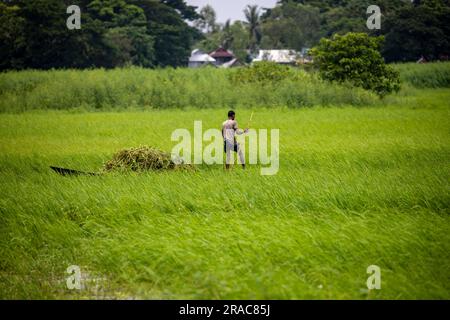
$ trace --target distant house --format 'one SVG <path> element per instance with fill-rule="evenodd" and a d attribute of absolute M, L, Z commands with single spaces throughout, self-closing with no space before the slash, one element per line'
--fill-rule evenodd
<path fill-rule="evenodd" d="M 242 66 L 242 63 L 236 58 L 234 58 L 234 59 L 219 66 L 222 68 L 230 68 Z"/>
<path fill-rule="evenodd" d="M 219 66 L 220 66 L 233 60 L 235 57 L 233 53 L 221 47 L 216 50 L 210 53 L 208 55 L 216 60 L 216 65 Z"/>
<path fill-rule="evenodd" d="M 221 47 L 216 50 L 208 54 L 199 49 L 193 50 L 189 59 L 189 65 L 188 63 L 189 68 L 196 68 L 201 67 L 207 65 L 213 65 L 217 67 L 226 68 L 230 68 L 243 65 L 236 57 L 235 57 L 233 53 Z"/>
<path fill-rule="evenodd" d="M 193 50 L 191 55 L 189 59 L 189 63 L 188 64 L 189 68 L 197 68 L 208 65 L 216 65 L 216 60 L 209 55 L 205 53 L 199 49 L 194 49 L 196 50 Z"/>
<path fill-rule="evenodd" d="M 301 54 L 293 50 L 259 50 L 259 54 L 258 55 L 252 62 L 267 61 L 274 62 L 280 64 L 296 64 L 297 60 L 301 57 Z"/>

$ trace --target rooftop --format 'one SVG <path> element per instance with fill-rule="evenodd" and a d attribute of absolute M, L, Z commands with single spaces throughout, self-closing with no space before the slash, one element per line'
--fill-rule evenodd
<path fill-rule="evenodd" d="M 223 48 L 218 48 L 218 49 L 210 53 L 209 55 L 214 58 L 234 58 L 234 55 L 230 52 L 227 50 Z"/>

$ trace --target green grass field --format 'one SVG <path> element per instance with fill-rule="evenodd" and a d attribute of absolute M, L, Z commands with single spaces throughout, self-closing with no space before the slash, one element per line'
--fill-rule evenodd
<path fill-rule="evenodd" d="M 295 69 L 291 71 L 296 75 L 296 80 L 289 78 L 273 83 L 237 83 L 232 80 L 235 69 L 216 69 L 212 68 L 190 69 L 185 68 L 152 70 L 141 68 L 78 70 L 27 71 L 0 73 L 0 112 L 16 113 L 33 110 L 110 111 L 167 109 L 179 108 L 214 109 L 235 108 L 277 108 L 282 107 L 297 108 L 317 106 L 342 106 L 351 105 L 357 107 L 362 107 L 397 104 L 404 105 L 402 98 L 416 95 L 413 90 L 425 88 L 450 88 L 450 62 L 419 65 L 414 63 L 394 65 L 401 73 L 403 91 L 398 95 L 394 95 L 381 100 L 374 93 L 358 88 L 326 82 L 319 79 L 316 73 Z M 406 102 L 411 107 L 411 101 Z"/>
<path fill-rule="evenodd" d="M 170 151 L 174 144 L 169 138 L 175 128 L 193 129 L 193 120 L 203 120 L 203 128 L 218 128 L 224 119 L 227 108 L 109 112 L 34 111 L 17 114 L 0 114 L 0 299 L 28 298 L 240 299 L 450 299 L 450 104 L 450 89 L 421 90 L 415 97 L 400 94 L 374 107 L 321 107 L 301 109 L 275 108 L 254 108 L 254 128 L 280 128 L 280 172 L 274 176 L 260 176 L 258 166 L 224 172 L 222 166 L 200 166 L 196 172 L 162 172 L 111 174 L 95 177 L 61 177 L 50 171 L 49 164 L 85 170 L 97 170 L 119 149 L 147 144 Z M 79 265 L 85 277 L 101 279 L 96 283 L 87 280 L 85 290 L 67 290 L 65 280 L 68 265 Z M 366 269 L 370 264 L 381 267 L 382 289 L 368 291 Z M 237 115 L 243 125 L 249 117 L 251 109 L 238 108 Z"/>

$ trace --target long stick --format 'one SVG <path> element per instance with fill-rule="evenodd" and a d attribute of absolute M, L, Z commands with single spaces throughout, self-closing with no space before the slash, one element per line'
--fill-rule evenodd
<path fill-rule="evenodd" d="M 252 111 L 250 119 L 248 123 L 247 128 L 250 128 L 250 126 L 253 116 L 254 112 Z"/>

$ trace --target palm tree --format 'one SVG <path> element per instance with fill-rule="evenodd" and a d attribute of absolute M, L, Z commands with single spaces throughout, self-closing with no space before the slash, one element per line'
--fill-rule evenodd
<path fill-rule="evenodd" d="M 245 23 L 248 27 L 250 38 L 250 43 L 249 48 L 252 53 L 256 52 L 257 48 L 259 45 L 261 40 L 260 21 L 260 8 L 256 5 L 247 5 L 244 11 L 245 16 L 247 21 Z"/>
<path fill-rule="evenodd" d="M 222 47 L 227 50 L 231 47 L 234 40 L 233 34 L 231 30 L 231 23 L 229 18 L 225 23 L 222 30 L 223 35 L 222 36 Z"/>

